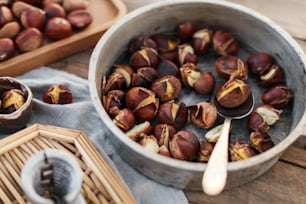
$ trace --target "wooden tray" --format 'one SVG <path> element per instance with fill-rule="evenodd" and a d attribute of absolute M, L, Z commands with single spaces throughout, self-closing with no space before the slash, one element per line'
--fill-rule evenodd
<path fill-rule="evenodd" d="M 51 42 L 45 39 L 43 46 L 37 49 L 27 53 L 19 54 L 12 58 L 3 62 L 0 62 L 0 76 L 15 76 L 26 72 L 37 67 L 50 63 L 68 56 L 72 54 L 90 47 L 94 46 L 100 38 L 105 31 L 121 17 L 127 13 L 126 7 L 124 3 L 120 0 L 89 0 L 89 5 L 87 9 L 93 16 L 93 21 L 85 30 L 78 32 L 74 34 L 70 37 L 57 41 Z"/>
<path fill-rule="evenodd" d="M 24 164 L 31 155 L 44 149 L 59 149 L 73 154 L 83 170 L 83 180 L 82 193 L 87 203 L 136 203 L 135 199 L 130 193 L 126 187 L 99 153 L 87 137 L 82 131 L 46 125 L 35 124 L 8 137 L 0 140 L 0 203 L 17 203 L 21 204 L 26 203 L 26 198 L 21 188 L 20 174 Z"/>

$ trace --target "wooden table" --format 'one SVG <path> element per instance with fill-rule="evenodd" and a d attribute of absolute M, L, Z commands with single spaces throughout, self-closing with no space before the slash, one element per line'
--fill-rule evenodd
<path fill-rule="evenodd" d="M 201 192 L 189 192 L 185 191 L 187 197 L 190 203 L 266 203 L 306 203 L 306 137 L 303 136 L 293 145 L 289 147 L 278 162 L 267 172 L 262 176 L 255 180 L 245 185 L 223 192 L 220 196 L 210 197 L 205 195 Z M 283 27 L 293 36 L 306 52 L 306 12 L 306 1 L 294 0 L 268 0 L 270 1 L 260 0 L 255 1 L 249 0 L 231 0 L 234 2 L 240 3 L 256 10 L 271 18 Z M 88 64 L 92 50 L 92 48 L 51 64 L 48 66 L 75 74 L 87 79 L 88 69 Z"/>

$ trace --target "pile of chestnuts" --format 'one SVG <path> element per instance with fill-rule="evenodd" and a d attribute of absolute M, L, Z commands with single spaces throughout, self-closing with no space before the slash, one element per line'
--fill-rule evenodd
<path fill-rule="evenodd" d="M 46 42 L 50 42 L 62 39 L 73 35 L 73 31 L 78 32 L 88 26 L 93 20 L 91 15 L 87 10 L 88 0 L 5 0 L 0 2 L 0 62 L 13 57 L 16 55 L 34 50 L 42 46 Z"/>
<path fill-rule="evenodd" d="M 127 136 L 147 149 L 165 156 L 188 161 L 207 162 L 216 142 L 220 136 L 223 124 L 219 126 L 216 106 L 209 101 L 202 101 L 187 105 L 178 99 L 184 88 L 199 95 L 215 97 L 220 104 L 227 108 L 238 107 L 245 102 L 250 95 L 251 88 L 248 82 L 249 73 L 258 78 L 258 85 L 267 90 L 262 95 L 262 104 L 256 107 L 247 120 L 249 132 L 249 142 L 245 143 L 237 140 L 229 145 L 230 161 L 234 161 L 246 159 L 272 148 L 274 144 L 269 134 L 269 128 L 278 122 L 283 109 L 288 105 L 293 97 L 292 91 L 285 84 L 285 76 L 283 70 L 269 53 L 261 52 L 254 52 L 245 59 L 238 57 L 240 47 L 238 42 L 229 32 L 220 29 L 214 30 L 207 28 L 200 28 L 192 22 L 185 22 L 178 25 L 175 31 L 167 33 L 157 33 L 150 36 L 139 36 L 131 41 L 129 45 L 129 63 L 117 63 L 110 68 L 110 74 L 102 78 L 102 104 L 113 121 Z M 211 50 L 216 57 L 214 65 L 215 73 L 198 67 L 200 57 L 206 58 Z M 189 123 L 197 128 L 207 130 L 205 135 L 195 135 L 192 131 L 185 128 Z M 224 80 L 218 87 L 216 81 L 217 81 Z"/>

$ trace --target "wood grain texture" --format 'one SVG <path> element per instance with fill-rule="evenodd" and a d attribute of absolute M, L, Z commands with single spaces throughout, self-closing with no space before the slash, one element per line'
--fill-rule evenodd
<path fill-rule="evenodd" d="M 91 0 L 87 10 L 92 14 L 93 18 L 92 22 L 85 30 L 75 33 L 71 36 L 67 38 L 61 40 L 55 41 L 49 41 L 46 39 L 41 47 L 32 51 L 26 53 L 18 54 L 14 57 L 6 61 L 0 62 L 0 76 L 14 76 L 18 75 L 35 68 L 55 61 L 71 55 L 72 54 L 91 47 L 95 45 L 102 35 L 110 26 L 114 24 L 116 20 L 126 14 L 126 8 L 124 4 L 119 0 Z"/>
<path fill-rule="evenodd" d="M 271 0 L 267 1 L 261 0 L 229 0 L 229 1 L 241 4 L 253 9 L 265 15 L 273 20 L 287 30 L 293 37 L 301 39 L 306 40 L 306 29 L 300 29 L 305 28 L 306 22 L 306 1 L 296 0 Z"/>
<path fill-rule="evenodd" d="M 221 194 L 217 196 L 209 196 L 205 195 L 201 192 L 189 192 L 185 191 L 186 196 L 191 203 L 227 204 L 236 203 L 259 203 L 263 204 L 282 203 L 286 203 L 297 204 L 306 202 L 306 195 L 304 189 L 306 189 L 306 169 L 290 164 L 283 162 L 278 162 L 266 173 L 262 176 L 251 182 L 240 187 L 225 191 Z M 305 154 L 305 150 L 300 150 Z M 289 156 L 293 156 L 292 154 Z"/>

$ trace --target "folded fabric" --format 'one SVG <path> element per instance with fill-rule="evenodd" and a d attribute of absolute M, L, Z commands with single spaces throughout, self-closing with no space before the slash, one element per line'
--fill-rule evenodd
<path fill-rule="evenodd" d="M 157 204 L 164 203 L 171 204 L 188 203 L 186 198 L 182 190 L 177 189 L 160 184 L 149 179 L 138 172 L 122 160 L 116 152 L 116 150 L 106 134 L 106 128 L 97 113 L 90 97 L 88 81 L 75 75 L 45 67 L 40 67 L 16 78 L 22 81 L 30 87 L 33 93 L 34 99 L 32 115 L 28 126 L 37 123 L 46 124 L 75 129 L 84 131 L 102 155 L 109 163 L 114 170 L 122 179 L 128 187 L 139 203 L 152 204 Z M 42 99 L 45 90 L 50 86 L 56 84 L 62 84 L 68 87 L 73 92 L 73 103 L 64 105 L 55 105 L 44 103 Z"/>

